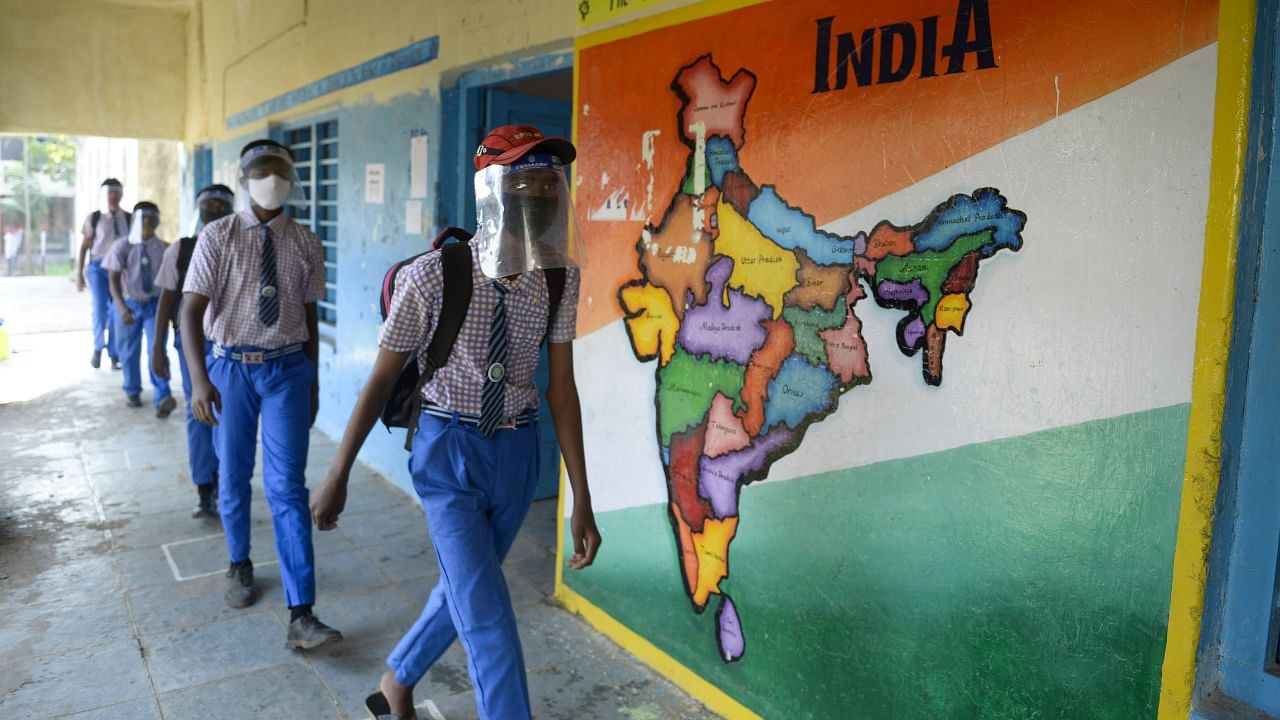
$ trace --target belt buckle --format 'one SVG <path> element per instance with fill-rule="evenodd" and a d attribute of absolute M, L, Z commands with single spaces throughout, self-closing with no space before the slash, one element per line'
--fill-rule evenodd
<path fill-rule="evenodd" d="M 518 418 L 514 416 L 510 416 L 495 426 L 495 430 L 500 429 L 515 429 L 519 426 L 517 424 Z"/>
<path fill-rule="evenodd" d="M 241 355 L 241 361 L 243 364 L 256 365 L 264 364 L 264 352 L 243 352 Z"/>

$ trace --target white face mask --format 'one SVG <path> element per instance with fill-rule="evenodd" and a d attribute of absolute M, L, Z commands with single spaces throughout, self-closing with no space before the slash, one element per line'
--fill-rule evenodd
<path fill-rule="evenodd" d="M 262 208 L 271 211 L 280 208 L 288 198 L 292 189 L 292 183 L 275 175 L 269 175 L 268 177 L 259 179 L 251 177 L 248 181 L 248 191 L 253 203 Z"/>

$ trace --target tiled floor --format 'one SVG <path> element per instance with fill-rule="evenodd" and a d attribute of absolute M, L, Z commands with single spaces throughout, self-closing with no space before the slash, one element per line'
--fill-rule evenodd
<path fill-rule="evenodd" d="M 116 373 L 87 367 L 87 332 L 23 333 L 12 339 L 17 355 L 0 365 L 0 389 L 32 388 L 26 401 L 0 404 L 0 718 L 151 719 L 364 718 L 363 697 L 375 687 L 386 655 L 417 615 L 438 573 L 419 506 L 369 470 L 359 467 L 353 478 L 348 508 L 337 531 L 315 534 L 319 596 L 315 612 L 347 636 L 343 644 L 307 654 L 286 650 L 283 601 L 268 509 L 255 479 L 253 557 L 263 597 L 250 609 L 231 610 L 222 601 L 226 553 L 218 521 L 190 518 L 195 493 L 187 475 L 182 417 L 157 420 L 149 409 L 126 409 Z M 554 572 L 554 503 L 536 503 L 506 566 L 524 645 L 536 718 L 710 718 L 714 715 L 557 605 L 551 597 Z M 418 687 L 419 718 L 456 720 L 476 717 L 464 655 L 456 643 Z M 334 451 L 333 441 L 314 433 L 308 477 L 320 478 Z M 59 293 L 45 308 L 59 308 L 69 287 L 31 282 L 20 291 Z M 0 312 L 12 312 L 15 285 L 0 279 Z"/>

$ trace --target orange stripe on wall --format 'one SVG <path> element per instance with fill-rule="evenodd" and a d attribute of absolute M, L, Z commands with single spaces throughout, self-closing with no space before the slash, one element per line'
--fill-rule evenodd
<path fill-rule="evenodd" d="M 726 80 L 743 68 L 756 75 L 756 85 L 746 109 L 742 168 L 758 183 L 775 185 L 782 198 L 814 215 L 819 225 L 841 217 L 1079 106 L 1122 87 L 1213 41 L 1216 34 L 1217 0 L 1152 0 L 1138 3 L 1109 0 L 992 0 L 989 4 L 996 69 L 976 70 L 976 58 L 969 54 L 962 73 L 920 79 L 920 59 L 910 77 L 897 83 L 857 86 L 851 76 L 846 89 L 813 94 L 818 19 L 833 16 L 832 64 L 838 35 L 907 21 L 914 25 L 918 46 L 923 43 L 921 18 L 938 16 L 936 71 L 947 71 L 941 48 L 951 43 L 957 8 L 955 0 L 899 0 L 853 4 L 819 0 L 790 0 L 759 5 L 579 50 L 577 208 L 587 241 L 589 264 L 584 274 L 578 331 L 585 335 L 622 316 L 614 295 L 624 281 L 639 277 L 635 248 L 645 221 L 590 221 L 587 215 L 617 190 L 625 191 L 634 209 L 646 199 L 651 176 L 642 158 L 642 137 L 656 129 L 650 223 L 658 223 L 684 177 L 689 148 L 681 143 L 677 120 L 681 102 L 670 86 L 680 68 L 709 52 Z M 879 34 L 873 67 L 878 74 Z M 889 218 L 900 224 L 920 218 Z"/>

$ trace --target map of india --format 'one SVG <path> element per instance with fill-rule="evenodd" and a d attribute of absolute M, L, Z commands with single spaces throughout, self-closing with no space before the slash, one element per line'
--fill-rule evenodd
<path fill-rule="evenodd" d="M 684 587 L 696 613 L 715 603 L 715 635 L 722 659 L 730 663 L 744 657 L 748 634 L 736 604 L 720 587 L 730 572 L 731 546 L 740 524 L 739 498 L 744 486 L 765 478 L 774 462 L 802 447 L 807 428 L 834 413 L 843 394 L 872 381 L 871 363 L 859 316 L 871 304 L 900 315 L 895 332 L 899 352 L 920 359 L 925 383 L 941 385 L 947 334 L 963 335 L 981 265 L 1003 250 L 1018 251 L 1026 218 L 992 187 L 948 197 L 915 224 L 898 226 L 890 218 L 850 237 L 822 231 L 802 206 L 804 198 L 790 198 L 739 164 L 739 153 L 750 140 L 744 122 L 757 77 L 743 68 L 726 81 L 709 54 L 680 69 L 670 87 L 683 101 L 677 120 L 689 170 L 657 226 L 646 226 L 636 246 L 640 276 L 617 291 L 635 357 L 655 364 L 656 438 L 668 488 L 669 512 Z"/>

